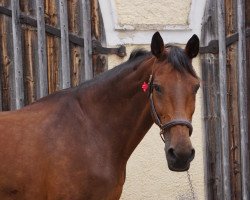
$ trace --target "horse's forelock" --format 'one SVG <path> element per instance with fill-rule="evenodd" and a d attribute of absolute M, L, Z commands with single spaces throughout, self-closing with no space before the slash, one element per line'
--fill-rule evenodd
<path fill-rule="evenodd" d="M 191 74 L 193 76 L 197 78 L 197 75 L 193 68 L 192 64 L 189 59 L 184 50 L 177 46 L 171 45 L 169 44 L 165 46 L 168 50 L 167 57 L 168 64 L 169 63 L 177 70 L 182 73 L 187 72 Z"/>

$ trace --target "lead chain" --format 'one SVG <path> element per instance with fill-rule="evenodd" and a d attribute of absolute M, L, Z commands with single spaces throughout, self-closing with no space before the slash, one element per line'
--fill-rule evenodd
<path fill-rule="evenodd" d="M 188 181 L 192 196 L 192 199 L 195 200 L 195 195 L 194 188 L 192 183 L 191 178 L 189 171 L 187 171 L 187 175 Z"/>

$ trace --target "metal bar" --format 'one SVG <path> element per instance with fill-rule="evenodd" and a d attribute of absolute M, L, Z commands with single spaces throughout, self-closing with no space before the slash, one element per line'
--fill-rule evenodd
<path fill-rule="evenodd" d="M 93 77 L 92 58 L 92 41 L 91 30 L 89 24 L 91 24 L 91 20 L 90 5 L 90 1 L 88 0 L 82 0 L 82 6 L 83 10 L 82 12 L 83 16 L 82 16 L 84 20 L 83 21 L 83 35 L 85 47 L 84 48 L 84 61 L 85 75 L 84 79 L 87 80 L 92 79 Z"/>
<path fill-rule="evenodd" d="M 219 85 L 220 95 L 220 107 L 221 119 L 220 123 L 221 129 L 221 139 L 222 145 L 221 143 L 222 153 L 222 179 L 223 185 L 222 183 L 223 190 L 224 200 L 230 200 L 231 198 L 230 177 L 230 173 L 229 150 L 229 138 L 228 123 L 227 100 L 227 83 L 226 60 L 226 47 L 225 24 L 225 9 L 224 0 L 218 0 L 217 2 L 218 16 L 218 26 L 219 48 L 219 71 L 220 81 Z"/>
<path fill-rule="evenodd" d="M 241 148 L 241 171 L 242 199 L 247 200 L 250 198 L 249 193 L 249 166 L 248 135 L 248 124 L 247 101 L 247 81 L 246 58 L 246 43 L 245 20 L 245 0 L 237 0 L 237 19 L 239 39 L 238 44 L 238 93 L 239 103 L 238 107 L 239 107 L 240 128 L 240 132 L 241 138 L 240 137 Z"/>
<path fill-rule="evenodd" d="M 68 21 L 67 16 L 68 18 L 67 9 L 67 1 L 65 0 L 60 0 L 60 19 L 61 37 L 61 44 L 62 68 L 61 79 L 62 77 L 62 83 L 61 87 L 64 89 L 65 88 L 69 88 L 70 86 L 70 71 L 69 52 L 69 46 L 68 27 Z"/>
<path fill-rule="evenodd" d="M 11 1 L 12 13 L 12 22 L 13 38 L 13 42 L 14 62 L 14 77 L 13 84 L 14 88 L 13 95 L 14 100 L 11 100 L 11 109 L 18 109 L 24 106 L 24 95 L 23 88 L 24 90 L 23 81 L 23 65 L 22 58 L 21 37 L 21 30 L 19 20 L 20 11 L 19 4 L 19 0 L 13 0 Z"/>
<path fill-rule="evenodd" d="M 44 10 L 44 1 L 42 0 L 38 0 L 36 1 L 37 13 L 37 25 L 38 31 L 37 29 L 38 39 L 38 69 L 37 82 L 38 86 L 37 91 L 37 98 L 40 98 L 46 96 L 48 93 L 48 88 L 47 69 L 47 62 L 46 43 L 45 29 Z"/>
<path fill-rule="evenodd" d="M 201 54 L 210 53 L 214 54 L 218 54 L 219 49 L 218 40 L 211 40 L 207 46 L 201 47 L 200 48 L 199 53 Z M 232 35 L 227 37 L 226 40 L 226 47 L 228 47 L 239 40 L 239 35 L 240 34 L 236 33 Z M 245 32 L 245 34 L 246 38 L 250 37 L 250 28 L 247 28 Z"/>
<path fill-rule="evenodd" d="M 1 6 L 0 7 L 0 14 L 3 14 L 10 17 L 12 16 L 12 11 L 9 9 L 5 7 Z"/>
<path fill-rule="evenodd" d="M 37 27 L 37 20 L 32 18 L 32 17 L 25 15 L 20 13 L 20 22 L 21 24 L 25 24 L 30 26 Z M 52 35 L 60 38 L 61 37 L 61 33 L 60 29 L 54 27 L 46 24 L 45 27 L 45 31 L 50 34 Z M 69 36 L 69 40 L 70 42 L 82 47 L 84 47 L 84 38 L 82 38 L 70 33 Z M 0 14 L 3 14 L 7 16 L 12 17 L 12 11 L 7 8 L 0 6 Z"/>
<path fill-rule="evenodd" d="M 92 53 L 93 55 L 100 54 L 115 54 L 120 57 L 122 58 L 126 56 L 126 47 L 123 45 L 121 45 L 117 48 L 109 48 L 103 47 L 99 41 L 95 40 L 93 40 L 92 43 Z"/>

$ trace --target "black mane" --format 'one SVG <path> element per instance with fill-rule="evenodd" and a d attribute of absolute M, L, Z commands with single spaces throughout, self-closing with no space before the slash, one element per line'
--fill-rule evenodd
<path fill-rule="evenodd" d="M 129 60 L 130 61 L 134 60 L 139 57 L 150 54 L 150 52 L 144 49 L 140 48 L 141 49 L 136 49 L 132 51 L 130 55 Z"/>
<path fill-rule="evenodd" d="M 190 61 L 190 60 L 184 51 L 184 50 L 177 46 L 171 44 L 167 44 L 165 47 L 168 49 L 167 60 L 167 62 L 171 64 L 175 69 L 182 73 L 187 72 L 191 74 L 193 76 L 197 78 L 197 75 L 193 68 L 192 64 Z M 150 52 L 144 49 L 136 49 L 132 51 L 128 60 L 130 62 L 131 60 L 131 62 L 141 57 L 142 56 L 149 55 L 150 53 Z"/>

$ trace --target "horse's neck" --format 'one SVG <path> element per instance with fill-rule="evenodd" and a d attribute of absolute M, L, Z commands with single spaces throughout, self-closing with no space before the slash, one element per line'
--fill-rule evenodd
<path fill-rule="evenodd" d="M 113 77 L 108 77 L 109 80 L 105 80 L 97 81 L 92 87 L 91 98 L 94 104 L 89 117 L 94 121 L 97 137 L 103 137 L 102 142 L 107 142 L 112 151 L 122 155 L 127 160 L 131 154 L 149 129 L 153 123 L 150 112 L 150 107 L 147 93 L 142 92 L 141 86 L 144 81 L 148 81 L 150 75 L 152 71 L 153 58 L 148 57 L 146 60 L 124 69 Z"/>

